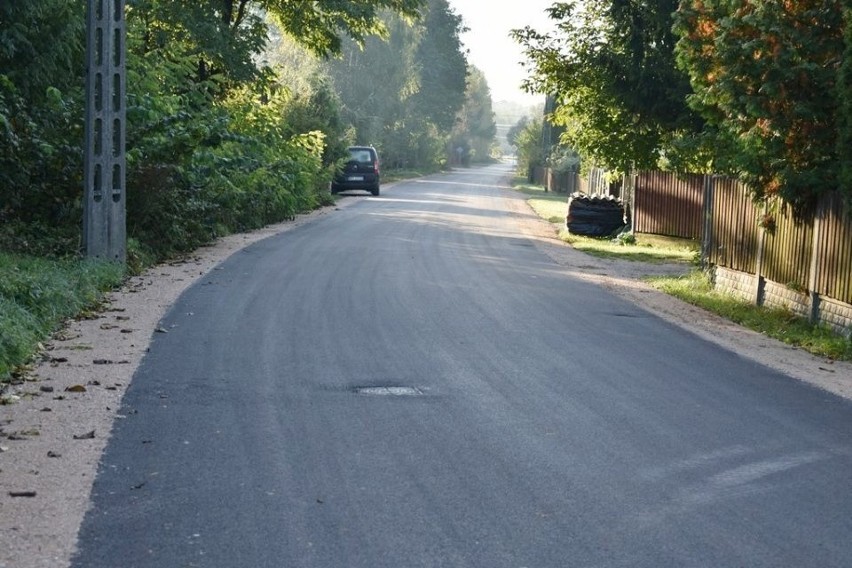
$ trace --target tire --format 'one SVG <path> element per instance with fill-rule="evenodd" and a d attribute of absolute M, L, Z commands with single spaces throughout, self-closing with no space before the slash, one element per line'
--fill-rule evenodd
<path fill-rule="evenodd" d="M 598 237 L 608 236 L 624 227 L 624 204 L 619 200 L 607 197 L 591 196 L 576 193 L 571 196 L 568 205 L 568 213 L 566 217 L 566 227 L 571 233 L 575 234 Z"/>
<path fill-rule="evenodd" d="M 380 188 L 378 185 L 370 189 L 372 195 L 375 196 L 379 196 L 380 194 Z"/>

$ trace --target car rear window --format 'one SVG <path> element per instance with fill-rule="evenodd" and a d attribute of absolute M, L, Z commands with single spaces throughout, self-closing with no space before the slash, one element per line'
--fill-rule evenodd
<path fill-rule="evenodd" d="M 372 158 L 370 150 L 350 150 L 350 160 L 360 163 L 372 163 Z"/>

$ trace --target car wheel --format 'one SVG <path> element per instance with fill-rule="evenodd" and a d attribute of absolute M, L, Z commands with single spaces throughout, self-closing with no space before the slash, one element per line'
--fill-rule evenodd
<path fill-rule="evenodd" d="M 371 189 L 371 194 L 374 196 L 379 196 L 380 194 L 380 187 L 377 185 Z"/>
<path fill-rule="evenodd" d="M 330 193 L 333 194 L 337 194 L 339 190 L 338 187 L 333 184 L 330 187 Z"/>

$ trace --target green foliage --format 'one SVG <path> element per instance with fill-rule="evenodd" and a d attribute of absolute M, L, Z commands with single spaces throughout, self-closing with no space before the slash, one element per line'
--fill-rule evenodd
<path fill-rule="evenodd" d="M 451 150 L 461 147 L 469 161 L 480 162 L 490 159 L 492 146 L 495 144 L 496 124 L 492 107 L 491 95 L 487 80 L 484 75 L 478 68 L 471 66 L 467 81 L 465 96 L 465 101 L 458 115 L 458 119 L 452 132 L 452 139 L 450 145 Z"/>
<path fill-rule="evenodd" d="M 529 122 L 529 116 L 523 116 L 513 125 L 509 129 L 506 135 L 506 139 L 510 146 L 518 146 L 518 139 L 522 131 L 525 129 Z"/>
<path fill-rule="evenodd" d="M 262 50 L 266 37 L 266 24 L 254 10 L 238 9 L 234 1 L 210 0 L 131 0 L 127 16 L 137 30 L 144 30 L 135 45 L 137 52 L 141 54 L 156 52 L 164 53 L 167 60 L 176 61 L 185 56 L 192 56 L 193 78 L 198 81 L 204 81 L 215 75 L 222 82 L 242 82 L 255 79 L 260 72 L 252 58 Z"/>
<path fill-rule="evenodd" d="M 580 171 L 581 160 L 579 154 L 571 148 L 563 146 L 556 146 L 551 151 L 546 160 L 547 166 L 558 173 L 576 172 Z"/>
<path fill-rule="evenodd" d="M 383 150 L 394 151 L 391 146 L 383 143 L 383 135 L 404 128 L 407 115 L 406 108 L 418 87 L 418 77 L 416 73 L 415 54 L 417 38 L 415 29 L 399 20 L 391 18 L 387 25 L 390 34 L 386 42 L 376 38 L 367 39 L 362 50 L 355 42 L 346 42 L 341 58 L 329 61 L 327 70 L 341 99 L 343 119 L 354 127 L 356 143 L 375 145 L 381 152 L 386 166 L 395 159 Z"/>
<path fill-rule="evenodd" d="M 437 127 L 439 131 L 446 133 L 452 130 L 457 115 L 464 105 L 469 85 L 467 81 L 468 68 L 465 53 L 459 36 L 465 29 L 462 24 L 462 18 L 452 10 L 447 0 L 428 0 L 423 18 L 421 35 L 417 47 L 416 59 L 419 70 L 419 88 L 413 96 L 413 103 L 417 114 L 426 118 Z M 485 77 L 480 75 L 479 84 L 474 87 L 479 88 Z"/>
<path fill-rule="evenodd" d="M 516 139 L 518 162 L 517 161 L 518 171 L 523 172 L 531 173 L 532 168 L 544 165 L 545 157 L 542 145 L 542 133 L 543 121 L 539 117 L 528 122 L 525 127 L 521 130 Z"/>
<path fill-rule="evenodd" d="M 459 41 L 461 22 L 445 0 L 429 0 L 423 20 L 412 26 L 403 19 L 387 14 L 385 27 L 388 32 L 387 41 L 371 37 L 361 46 L 354 42 L 343 43 L 341 57 L 329 62 L 328 69 L 343 105 L 342 118 L 353 126 L 355 143 L 375 145 L 379 151 L 385 167 L 393 169 L 432 169 L 444 162 L 447 143 L 456 117 L 465 99 L 466 85 L 466 63 Z"/>
<path fill-rule="evenodd" d="M 675 28 L 680 37 L 677 45 L 678 63 L 689 74 L 694 91 L 688 102 L 715 128 L 716 168 L 737 175 L 753 188 L 757 197 L 781 196 L 798 211 L 810 207 L 818 196 L 837 187 L 837 139 L 835 122 L 837 117 L 837 71 L 843 49 L 843 20 L 840 0 L 810 0 L 798 2 L 743 2 L 736 0 L 684 0 L 678 13 Z"/>
<path fill-rule="evenodd" d="M 282 0 L 127 0 L 127 221 L 134 263 L 192 249 L 218 235 L 281 220 L 331 200 L 326 188 L 332 165 L 353 137 L 340 112 L 341 104 L 328 81 L 316 72 L 299 91 L 283 88 L 260 59 L 269 32 L 269 15 L 301 44 L 322 55 L 339 50 L 340 35 L 348 35 L 363 43 L 369 34 L 387 31 L 378 14 L 386 8 L 412 19 L 423 2 L 419 0 L 359 0 L 343 3 L 298 3 Z M 0 3 L 0 246 L 2 250 L 65 257 L 79 253 L 82 211 L 83 71 L 85 3 L 58 0 Z M 431 154 L 435 139 L 427 139 Z"/>
<path fill-rule="evenodd" d="M 347 35 L 360 45 L 364 45 L 369 35 L 388 36 L 388 30 L 382 16 L 387 11 L 395 12 L 408 22 L 420 15 L 418 10 L 426 0 L 355 0 L 327 2 L 295 2 L 291 0 L 256 0 L 256 5 L 271 14 L 277 21 L 283 30 L 319 55 L 325 56 L 340 53 L 342 46 L 341 35 Z M 225 0 L 226 4 L 235 5 L 238 0 Z"/>
<path fill-rule="evenodd" d="M 71 223 L 78 225 L 81 218 L 80 197 L 82 190 L 82 102 L 80 89 L 66 96 L 54 88 L 47 89 L 44 104 L 32 104 L 23 97 L 9 78 L 0 74 L 0 220 L 25 222 L 59 229 Z"/>
<path fill-rule="evenodd" d="M 129 113 L 138 119 L 127 137 L 135 142 L 128 164 L 128 232 L 147 250 L 159 257 L 192 249 L 218 236 L 292 218 L 298 213 L 329 202 L 325 181 L 327 174 L 322 162 L 323 137 L 321 133 L 294 134 L 287 120 L 290 115 L 290 95 L 282 91 L 271 93 L 247 88 L 233 89 L 227 100 L 193 111 L 162 112 L 162 98 L 139 97 Z"/>
<path fill-rule="evenodd" d="M 837 156 L 839 163 L 839 188 L 848 203 L 852 203 L 852 7 L 844 6 L 843 11 L 843 30 L 844 52 L 838 74 L 837 97 L 839 105 L 837 123 L 838 129 Z"/>
<path fill-rule="evenodd" d="M 0 380 L 6 379 L 15 367 L 24 363 L 35 350 L 39 342 L 43 340 L 65 319 L 98 302 L 103 292 L 119 284 L 124 275 L 123 267 L 113 263 L 85 261 L 52 261 L 26 256 L 12 255 L 0 252 Z"/>
<path fill-rule="evenodd" d="M 324 166 L 332 165 L 346 154 L 346 148 L 354 143 L 354 131 L 343 119 L 341 111 L 342 104 L 339 96 L 334 90 L 329 78 L 318 73 L 309 78 L 309 91 L 294 95 L 286 106 L 284 119 L 288 136 L 293 136 L 307 132 L 323 132 L 325 144 L 322 154 Z"/>
<path fill-rule="evenodd" d="M 701 120 L 685 105 L 685 97 L 689 92 L 688 78 L 675 67 L 673 51 L 675 40 L 671 30 L 673 13 L 677 8 L 677 0 L 642 2 L 623 0 L 595 0 L 586 2 L 557 2 L 549 10 L 551 19 L 557 22 L 557 31 L 551 34 L 541 34 L 530 28 L 513 31 L 514 38 L 523 45 L 534 71 L 526 84 L 528 89 L 557 96 L 557 106 L 551 121 L 565 128 L 562 141 L 580 152 L 583 157 L 611 171 L 625 171 L 633 164 L 641 168 L 655 168 L 662 156 L 675 154 L 691 147 L 687 145 L 676 146 L 675 142 L 690 137 L 701 129 Z"/>
<path fill-rule="evenodd" d="M 29 101 L 41 102 L 45 99 L 47 87 L 55 87 L 64 90 L 76 85 L 76 80 L 80 75 L 80 63 L 85 45 L 85 3 L 61 0 L 0 1 L 0 70 L 16 88 L 20 95 Z"/>

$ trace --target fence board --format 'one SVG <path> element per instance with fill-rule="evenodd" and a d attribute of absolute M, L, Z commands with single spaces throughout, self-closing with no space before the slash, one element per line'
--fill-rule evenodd
<path fill-rule="evenodd" d="M 589 195 L 598 195 L 605 196 L 620 197 L 622 184 L 621 180 L 610 183 L 607 179 L 607 174 L 606 170 L 599 168 L 592 168 L 587 177 L 579 179 L 578 192 Z"/>
<path fill-rule="evenodd" d="M 654 234 L 693 239 L 701 239 L 703 223 L 702 207 L 703 203 L 703 176 L 694 174 L 683 175 L 667 172 L 645 171 L 637 173 L 635 182 L 633 227 L 636 232 Z"/>
<path fill-rule="evenodd" d="M 756 273 L 756 255 L 758 239 L 758 227 L 757 223 L 759 211 L 749 196 L 744 186 L 735 180 L 727 178 L 715 178 L 714 183 L 714 195 L 712 229 L 713 238 L 709 252 L 710 263 L 742 272 Z"/>
<path fill-rule="evenodd" d="M 813 226 L 814 220 L 812 216 L 805 219 L 795 219 L 790 207 L 784 207 L 772 215 L 775 222 L 775 228 L 771 231 L 767 231 L 762 268 L 763 276 L 770 280 L 781 284 L 785 284 L 795 289 L 804 290 L 808 288 L 810 275 L 811 255 L 813 251 Z"/>
<path fill-rule="evenodd" d="M 852 305 L 852 214 L 844 205 L 838 193 L 826 197 L 821 205 L 824 213 L 822 219 L 822 239 L 816 244 L 817 264 L 817 274 L 815 292 Z"/>
<path fill-rule="evenodd" d="M 547 172 L 546 189 L 550 191 L 569 194 L 579 190 L 580 178 L 578 172 L 557 172 L 549 168 L 545 171 Z"/>

